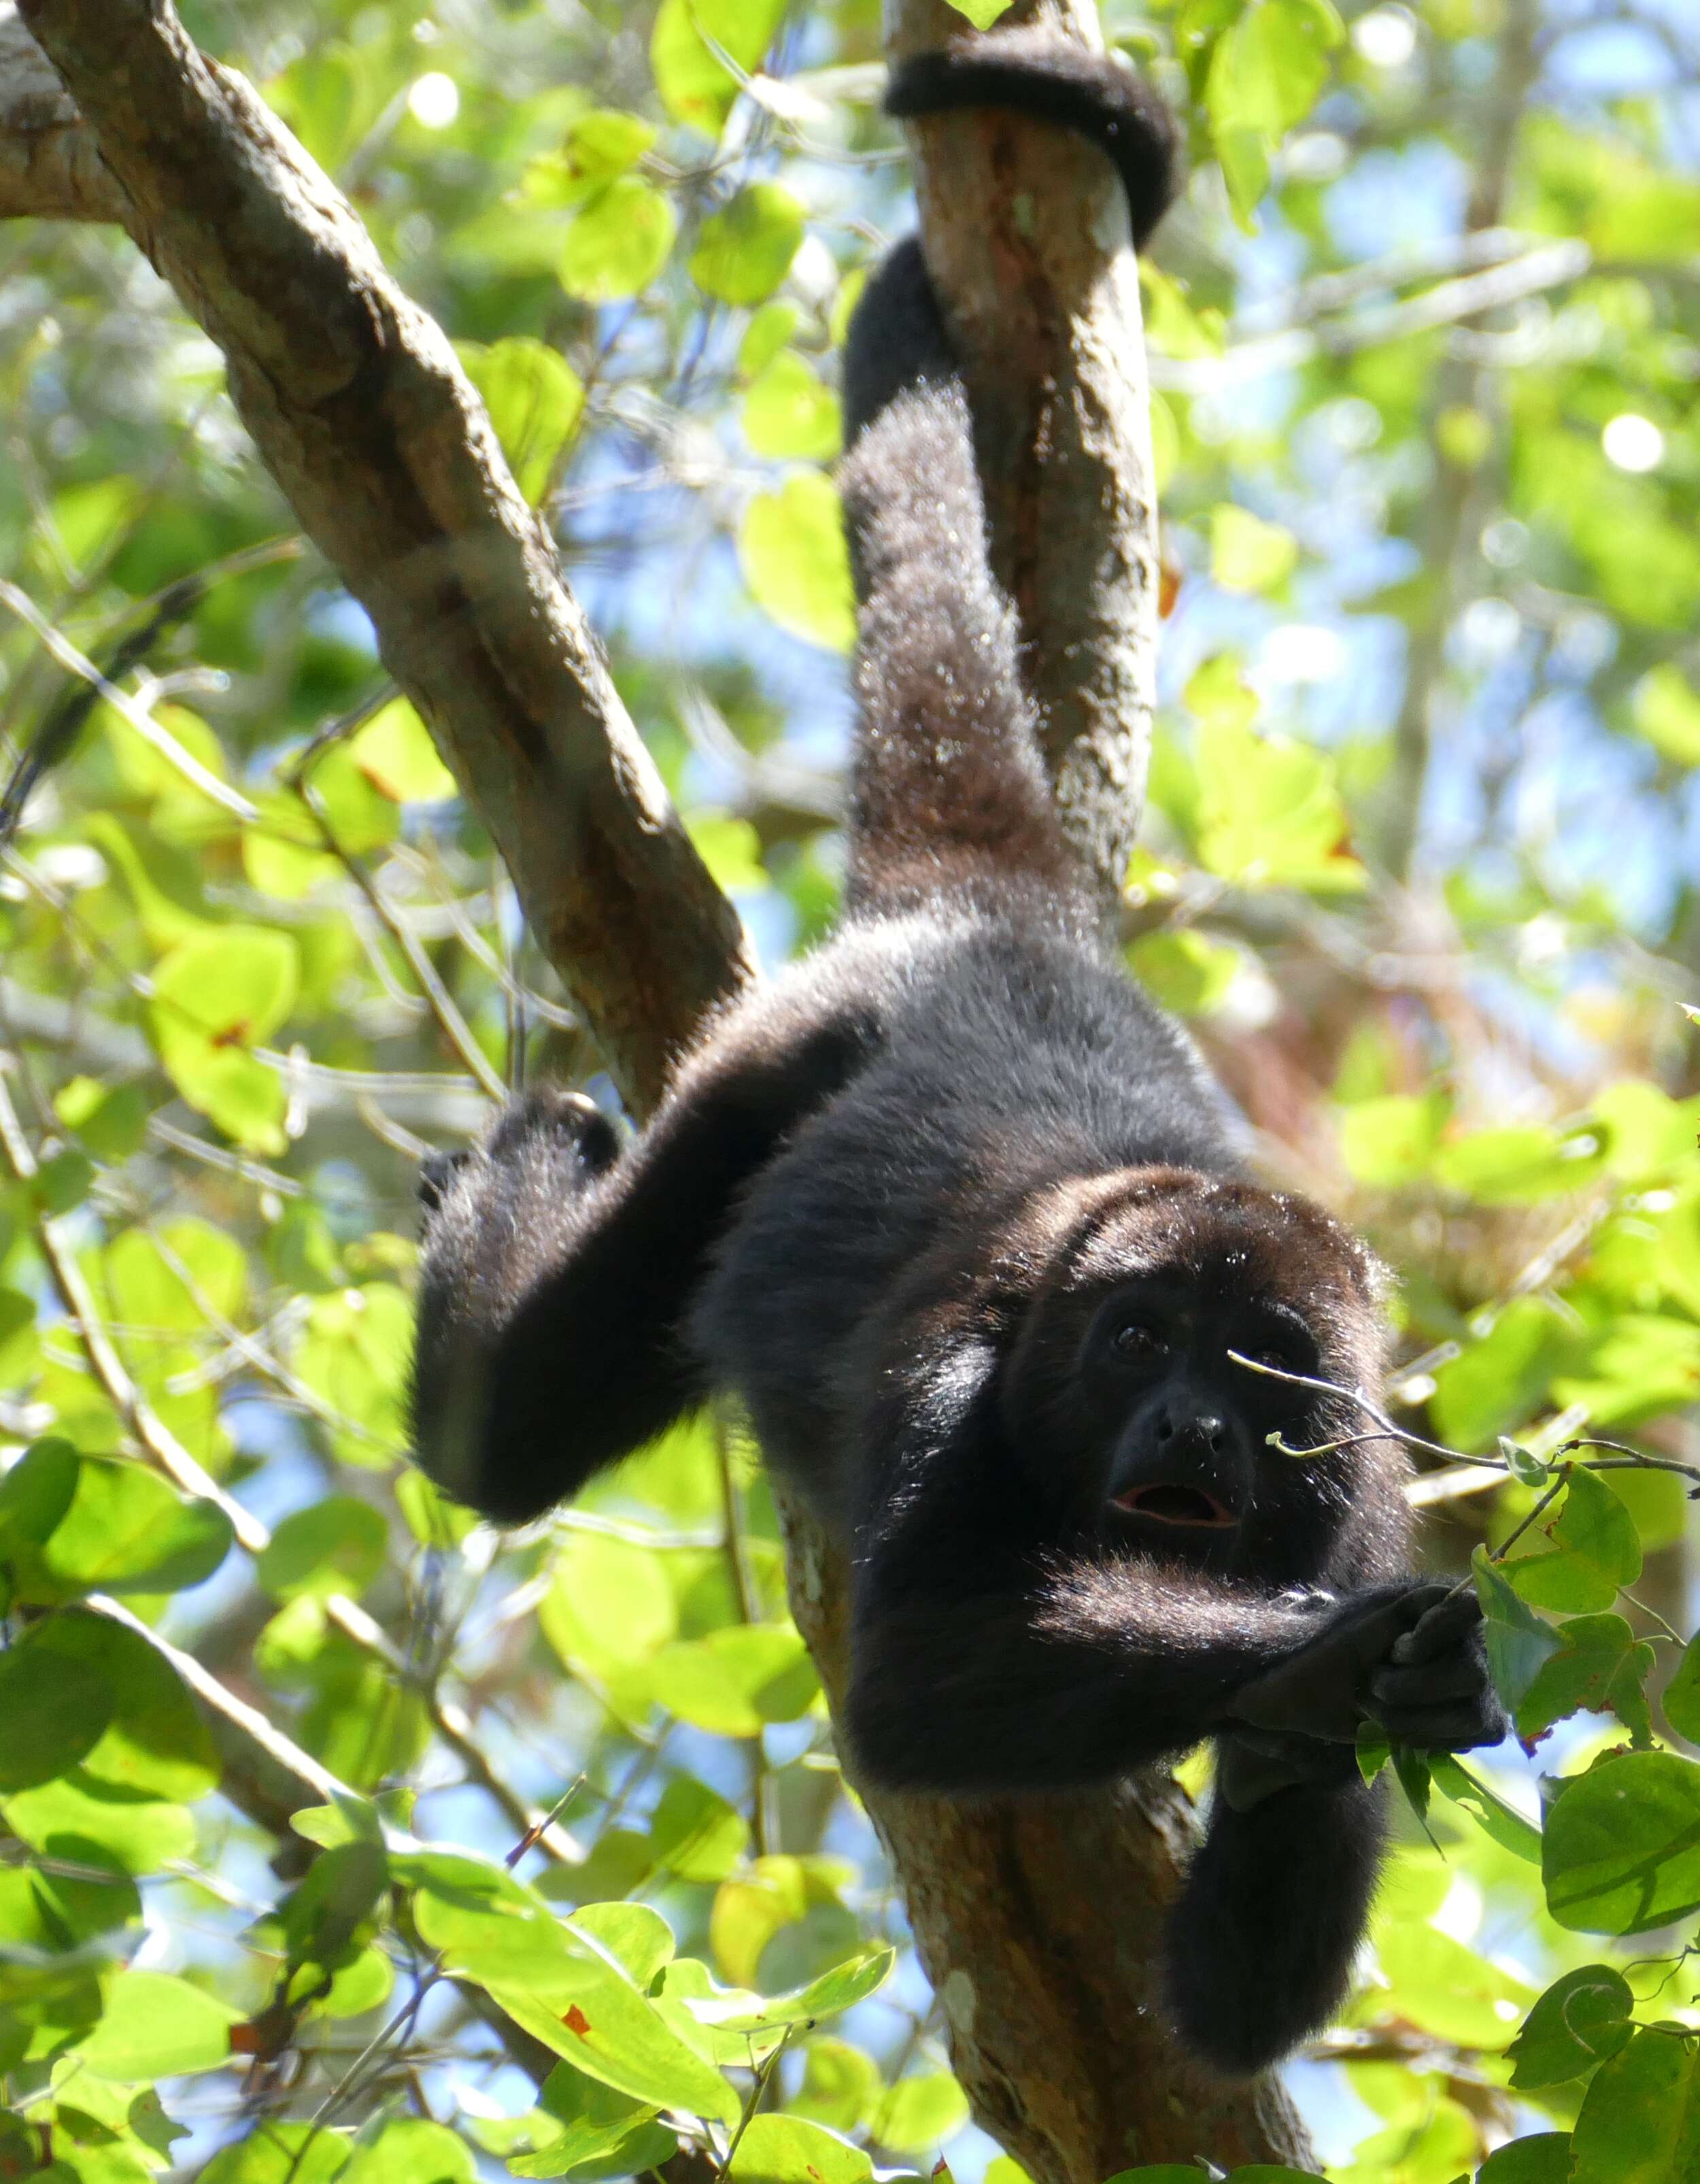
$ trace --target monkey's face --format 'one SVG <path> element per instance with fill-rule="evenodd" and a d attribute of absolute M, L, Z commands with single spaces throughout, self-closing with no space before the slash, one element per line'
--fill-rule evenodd
<path fill-rule="evenodd" d="M 1130 1178 L 1114 1201 L 1096 1206 L 1031 1305 L 1006 1373 L 1003 1407 L 1019 1463 L 1070 1529 L 1142 1554 L 1301 1582 L 1309 1576 L 1349 1499 L 1362 1457 L 1353 1451 L 1301 1461 L 1269 1445 L 1309 1449 L 1360 1429 L 1348 1403 L 1278 1373 L 1353 1387 L 1376 1379 L 1381 1323 L 1367 1255 L 1319 1209 L 1242 1184 L 1148 1171 Z"/>
<path fill-rule="evenodd" d="M 1104 1300 L 1086 1329 L 1076 1368 L 1081 1397 L 1108 1461 L 1100 1481 L 1103 1521 L 1111 1535 L 1158 1549 L 1225 1560 L 1257 1503 L 1270 1431 L 1293 1422 L 1304 1407 L 1303 1391 L 1235 1362 L 1239 1356 L 1282 1372 L 1314 1376 L 1320 1360 L 1316 1339 L 1301 1316 L 1277 1298 L 1202 1285 L 1175 1269 L 1122 1284 Z"/>

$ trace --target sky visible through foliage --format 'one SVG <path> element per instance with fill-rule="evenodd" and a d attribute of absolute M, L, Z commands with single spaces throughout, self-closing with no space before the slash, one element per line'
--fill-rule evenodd
<path fill-rule="evenodd" d="M 0 231 L 0 783 L 83 676 L 189 577 L 201 588 L 28 795 L 0 889 L 0 2177 L 132 2184 L 169 2171 L 230 2184 L 644 2175 L 685 2141 L 735 2179 L 846 2184 L 896 2170 L 1020 2184 L 968 2116 L 881 1851 L 840 1777 L 812 1668 L 787 1615 L 775 1514 L 735 1420 L 693 1422 L 541 1528 L 508 1540 L 473 1526 L 405 1464 L 403 1404 L 419 1155 L 466 1140 L 505 1085 L 547 1076 L 614 1095 L 479 825 L 236 423 L 214 352 L 115 230 L 11 221 Z M 1125 920 L 1129 962 L 1192 1026 L 1283 1175 L 1360 1223 L 1398 1277 L 1396 1419 L 1425 1443 L 1426 1561 L 1480 1587 L 1520 1741 L 1433 1777 L 1400 1758 L 1403 1822 L 1358 1998 L 1289 2075 L 1339 2184 L 1690 2184 L 1700 2159 L 1700 1669 L 1693 1560 L 1700 1347 L 1700 28 L 1687 0 L 1436 0 L 1366 8 L 1322 0 L 1106 1 L 1103 27 L 1186 115 L 1192 177 L 1144 280 L 1168 576 L 1158 742 Z M 695 838 L 771 966 L 822 932 L 838 897 L 850 606 L 834 491 L 836 348 L 866 269 L 912 218 L 901 142 L 881 117 L 874 3 L 210 0 L 184 13 L 204 47 L 245 72 L 350 198 L 392 270 L 453 338 Z"/>

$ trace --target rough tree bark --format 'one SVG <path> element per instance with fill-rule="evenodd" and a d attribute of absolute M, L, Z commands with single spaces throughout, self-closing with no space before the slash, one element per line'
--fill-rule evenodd
<path fill-rule="evenodd" d="M 304 530 L 371 616 L 386 664 L 422 712 L 512 870 L 534 930 L 558 967 L 635 1112 L 647 1112 L 705 1011 L 752 975 L 736 921 L 689 847 L 556 565 L 546 530 L 520 498 L 444 335 L 392 282 L 353 211 L 241 79 L 198 54 L 165 0 L 22 0 L 21 12 L 75 107 L 54 98 L 0 8 L 0 212 L 119 220 L 225 356 L 234 403 Z M 981 421 L 997 558 L 1021 609 L 1062 805 L 1113 895 L 1131 843 L 1145 766 L 1155 636 L 1154 528 L 1136 283 L 1108 164 L 1048 127 L 977 114 L 931 120 L 915 132 L 926 248 L 956 324 Z M 1090 2184 L 1139 2160 L 1309 2161 L 1302 2126 L 1274 2081 L 1225 2086 L 1192 2066 L 1168 2038 L 1154 2007 L 1159 1924 L 1195 1830 L 1187 1800 L 1166 1776 L 1148 1776 L 1119 1791 L 969 1808 L 931 1799 L 870 1798 L 947 2019 L 956 2065 L 981 2120 L 1042 2184 Z M 786 1515 L 793 1604 L 832 1695 L 842 1685 L 845 1568 L 824 1539 L 794 1510 Z M 889 13 L 894 50 L 966 34 L 963 19 L 936 0 L 896 0 Z M 1096 38 L 1085 0 L 1042 0 L 1010 12 Z"/>

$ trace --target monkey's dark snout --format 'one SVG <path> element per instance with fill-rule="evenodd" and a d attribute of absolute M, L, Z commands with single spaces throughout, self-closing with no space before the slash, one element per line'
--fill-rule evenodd
<path fill-rule="evenodd" d="M 1131 1466 L 1123 1467 L 1111 1504 L 1123 1513 L 1168 1526 L 1207 1530 L 1231 1530 L 1243 1516 L 1247 1490 L 1235 1460 L 1234 1438 L 1223 1418 L 1209 1411 L 1175 1412 L 1165 1407 L 1151 1424 L 1150 1440 Z"/>

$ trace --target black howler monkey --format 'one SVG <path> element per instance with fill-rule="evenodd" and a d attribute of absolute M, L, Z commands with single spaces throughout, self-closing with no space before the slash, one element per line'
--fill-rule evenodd
<path fill-rule="evenodd" d="M 514 1106 L 478 1149 L 429 1170 L 414 1406 L 419 1458 L 449 1490 L 502 1522 L 531 1519 L 716 1390 L 741 1399 L 767 1456 L 853 1555 L 853 1671 L 844 1723 L 853 1769 L 871 1783 L 974 1797 L 1097 1782 L 1215 1738 L 1219 1788 L 1169 1935 L 1168 2006 L 1191 2048 L 1225 2071 L 1255 2070 L 1323 2023 L 1342 1997 L 1377 1871 L 1381 1798 L 1357 1772 L 1353 1738 L 1368 1712 L 1407 1744 L 1461 1749 L 1501 1735 L 1473 1601 L 1410 1578 L 1403 1458 L 1336 1398 L 1245 1370 L 1233 1351 L 1347 1387 L 1375 1383 L 1383 1361 L 1376 1269 L 1363 1246 L 1317 1206 L 1250 1182 L 1222 1099 L 1183 1033 L 1125 975 L 1047 791 L 1011 610 L 989 574 L 969 410 L 916 244 L 898 247 L 868 287 L 847 343 L 844 494 L 859 596 L 858 700 L 846 915 L 831 942 L 709 1024 L 648 1127 L 628 1146 L 587 1100 L 542 1093 Z M 897 70 L 892 111 L 993 102 L 1051 118 L 1092 137 L 1116 162 L 1142 243 L 1171 192 L 1171 120 L 1128 70 L 1030 33 L 968 42 Z M 1292 1444 L 1342 1444 L 1303 1461 L 1269 1448 L 1275 1428 Z"/>

